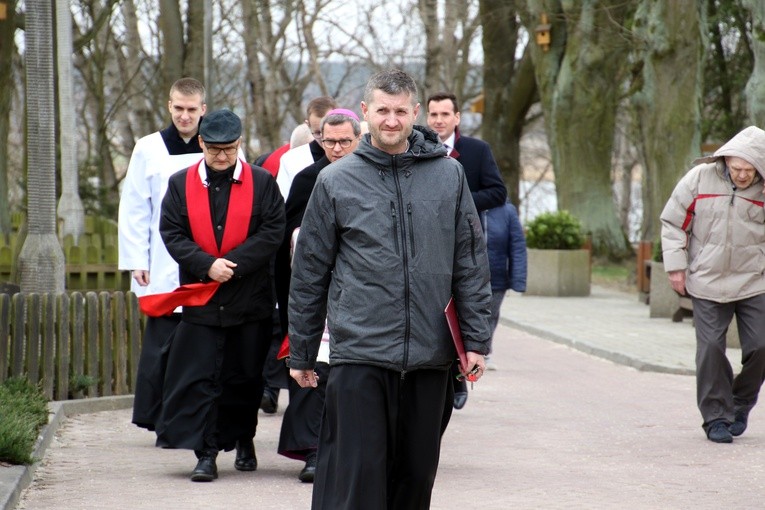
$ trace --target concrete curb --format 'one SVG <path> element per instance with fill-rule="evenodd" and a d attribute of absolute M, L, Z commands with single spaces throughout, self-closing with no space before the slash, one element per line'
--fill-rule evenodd
<path fill-rule="evenodd" d="M 646 362 L 638 358 L 629 356 L 622 353 L 609 351 L 583 342 L 564 337 L 548 331 L 503 317 L 500 317 L 500 323 L 505 325 L 572 348 L 590 355 L 611 361 L 618 364 L 628 366 L 641 371 L 646 371 L 671 374 L 695 376 L 695 369 L 687 368 L 670 367 Z"/>
<path fill-rule="evenodd" d="M 21 494 L 32 482 L 36 470 L 42 460 L 58 429 L 64 422 L 65 418 L 72 415 L 129 408 L 133 406 L 133 395 L 125 395 L 74 400 L 49 402 L 49 423 L 42 428 L 36 442 L 32 457 L 38 460 L 33 464 L 25 466 L 0 467 L 0 510 L 14 510 L 19 502 Z"/>

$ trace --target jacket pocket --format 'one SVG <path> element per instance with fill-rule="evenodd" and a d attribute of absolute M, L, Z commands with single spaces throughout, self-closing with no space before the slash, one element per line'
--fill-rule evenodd
<path fill-rule="evenodd" d="M 414 258 L 416 254 L 415 245 L 415 234 L 414 230 L 413 221 L 412 204 L 408 202 L 407 207 L 407 211 L 409 230 L 410 245 L 411 253 L 411 257 Z"/>
<path fill-rule="evenodd" d="M 391 201 L 390 204 L 391 215 L 393 236 L 394 240 L 395 251 L 396 255 L 400 255 L 399 241 L 398 226 L 398 216 L 396 210 L 395 205 L 393 201 Z"/>
<path fill-rule="evenodd" d="M 476 232 L 476 220 L 472 214 L 467 214 L 466 219 L 470 233 L 470 249 L 473 265 L 477 265 L 476 252 L 477 235 Z M 480 229 L 480 225 L 478 228 Z"/>

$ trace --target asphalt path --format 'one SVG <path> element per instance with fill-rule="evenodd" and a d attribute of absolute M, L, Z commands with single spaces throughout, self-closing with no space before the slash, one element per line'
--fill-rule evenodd
<path fill-rule="evenodd" d="M 751 413 L 749 430 L 731 444 L 715 444 L 705 439 L 695 401 L 695 385 L 693 376 L 641 371 L 596 357 L 502 324 L 495 337 L 493 358 L 498 367 L 476 384 L 464 409 L 455 412 L 445 436 L 431 509 L 676 509 L 765 508 L 765 415 L 758 407 Z M 196 461 L 191 451 L 155 449 L 152 434 L 130 424 L 130 409 L 78 415 L 67 419 L 59 429 L 30 486 L 23 492 L 18 509 L 237 509 L 241 508 L 310 509 L 311 487 L 296 480 L 302 464 L 275 454 L 286 394 L 282 397 L 277 415 L 261 415 L 256 444 L 260 466 L 256 472 L 244 473 L 233 470 L 233 451 L 219 456 L 220 478 L 213 483 L 193 483 L 187 478 Z"/>

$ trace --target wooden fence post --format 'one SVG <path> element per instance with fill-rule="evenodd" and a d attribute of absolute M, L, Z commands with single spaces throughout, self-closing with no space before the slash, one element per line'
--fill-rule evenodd
<path fill-rule="evenodd" d="M 40 358 L 41 306 L 41 296 L 35 292 L 28 295 L 27 304 L 28 304 L 26 349 L 27 359 L 26 367 L 27 377 L 30 382 L 35 385 L 39 382 L 40 378 L 39 363 Z"/>
<path fill-rule="evenodd" d="M 72 369 L 70 377 L 74 383 L 73 394 L 73 398 L 82 398 L 84 388 L 81 388 L 80 382 L 84 376 L 84 360 L 86 340 L 85 329 L 86 318 L 85 303 L 85 297 L 80 293 L 75 291 L 72 295 L 73 314 L 72 312 L 72 345 L 71 349 L 72 363 Z"/>
<path fill-rule="evenodd" d="M 126 294 L 127 321 L 129 358 L 130 362 L 130 373 L 129 388 L 131 392 L 135 392 L 137 373 L 142 342 L 142 315 L 139 308 L 137 296 L 131 291 Z"/>
<path fill-rule="evenodd" d="M 93 397 L 99 396 L 98 387 L 99 366 L 98 351 L 99 338 L 98 337 L 99 331 L 98 324 L 99 320 L 98 313 L 98 295 L 94 292 L 88 292 L 85 297 L 86 301 L 86 347 L 87 375 L 92 378 L 91 383 L 88 387 L 88 396 Z"/>
<path fill-rule="evenodd" d="M 68 400 L 70 369 L 70 311 L 71 301 L 68 293 L 63 293 L 59 296 L 58 303 L 58 336 L 56 372 L 57 379 L 56 394 L 55 398 L 58 400 Z"/>
<path fill-rule="evenodd" d="M 107 292 L 99 292 L 99 307 L 100 313 L 99 317 L 100 331 L 100 353 L 99 357 L 101 368 L 100 372 L 101 376 L 100 389 L 101 387 L 101 395 L 108 396 L 112 396 L 113 360 L 113 345 L 112 324 L 111 301 L 111 295 Z"/>
<path fill-rule="evenodd" d="M 26 300 L 23 294 L 19 293 L 12 296 L 13 308 L 12 355 L 11 364 L 12 370 L 11 375 L 14 377 L 21 377 L 24 373 L 24 361 L 25 325 L 25 312 Z"/>
<path fill-rule="evenodd" d="M 113 311 L 114 319 L 113 323 L 114 341 L 114 386 L 115 394 L 120 395 L 129 393 L 127 382 L 127 331 L 125 301 L 125 295 L 121 292 L 115 292 L 113 295 Z"/>
<path fill-rule="evenodd" d="M 56 337 L 55 327 L 56 319 L 56 293 L 46 293 L 42 295 L 42 367 L 41 376 L 43 393 L 49 400 L 54 398 L 55 368 L 54 362 Z"/>
<path fill-rule="evenodd" d="M 6 294 L 0 294 L 0 383 L 6 380 L 8 375 L 10 351 L 10 330 L 11 302 L 10 295 Z"/>

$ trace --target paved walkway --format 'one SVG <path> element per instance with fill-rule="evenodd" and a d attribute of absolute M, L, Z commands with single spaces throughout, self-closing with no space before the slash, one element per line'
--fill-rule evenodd
<path fill-rule="evenodd" d="M 631 294 L 593 286 L 590 297 L 549 298 L 509 292 L 501 310 L 501 316 L 504 323 L 544 338 L 568 345 L 578 350 L 641 370 L 689 375 L 695 375 L 695 332 L 690 317 L 676 324 L 669 319 L 649 319 L 649 307 L 638 300 L 637 293 Z M 728 349 L 728 356 L 735 370 L 740 370 L 740 349 Z"/>
<path fill-rule="evenodd" d="M 432 502 L 432 509 L 575 508 L 761 508 L 765 487 L 757 481 L 765 479 L 765 422 L 756 408 L 748 431 L 731 445 L 718 445 L 705 440 L 695 406 L 693 368 L 694 337 L 691 322 L 673 323 L 668 319 L 648 319 L 648 309 L 636 296 L 595 288 L 588 298 L 544 298 L 512 294 L 505 300 L 492 358 L 499 367 L 474 386 L 465 409 L 455 412 L 446 435 Z M 20 497 L 12 491 L 25 483 L 18 467 L 0 467 L 0 509 L 149 509 L 310 508 L 311 487 L 296 480 L 301 464 L 275 454 L 285 395 L 281 397 L 279 413 L 261 416 L 256 440 L 260 467 L 254 474 L 234 471 L 232 452 L 219 457 L 220 478 L 211 484 L 193 484 L 187 479 L 194 462 L 191 452 L 153 448 L 153 435 L 130 424 L 130 397 L 58 404 L 55 420 L 43 436 L 50 443 L 30 485 Z M 64 416 L 85 411 L 88 405 L 115 410 Z"/>

